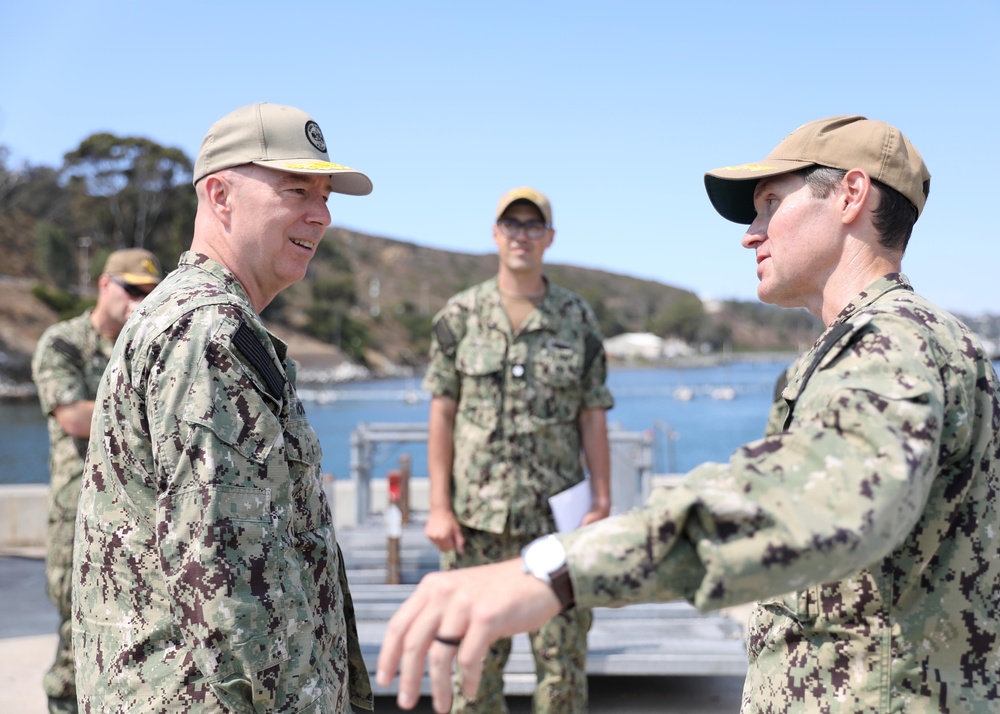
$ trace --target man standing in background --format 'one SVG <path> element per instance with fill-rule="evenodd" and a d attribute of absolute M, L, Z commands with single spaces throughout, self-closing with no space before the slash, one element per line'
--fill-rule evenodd
<path fill-rule="evenodd" d="M 614 404 L 605 383 L 606 369 L 602 338 L 592 309 L 576 294 L 548 282 L 543 273 L 543 255 L 554 239 L 550 201 L 536 190 L 522 186 L 505 194 L 498 204 L 493 234 L 499 257 L 498 276 L 452 297 L 434 320 L 430 363 L 423 387 L 433 394 L 429 417 L 428 466 L 430 485 L 430 512 L 424 533 L 442 552 L 442 569 L 448 570 L 500 561 L 515 556 L 530 542 L 557 529 L 547 499 L 585 479 L 580 456 L 582 446 L 590 476 L 591 508 L 582 518 L 582 525 L 602 519 L 610 513 L 610 464 L 605 412 Z M 568 609 L 530 635 L 540 681 L 534 697 L 535 712 L 579 712 L 587 710 L 586 652 L 592 613 L 587 608 Z M 474 699 L 462 696 L 458 682 L 453 712 L 505 712 L 502 674 L 512 646 L 509 638 L 495 643 L 486 660 L 482 682 Z"/>
<path fill-rule="evenodd" d="M 50 446 L 50 476 L 46 560 L 46 581 L 48 597 L 56 605 L 60 618 L 56 659 L 44 677 L 43 684 L 50 712 L 77 712 L 72 641 L 71 608 L 72 559 L 76 513 L 97 388 L 110 357 L 115 342 L 131 312 L 161 280 L 162 273 L 158 260 L 151 252 L 141 249 L 125 249 L 111 253 L 98 280 L 98 294 L 95 306 L 78 316 L 51 326 L 41 336 L 33 357 L 32 372 L 42 410 L 46 414 Z"/>

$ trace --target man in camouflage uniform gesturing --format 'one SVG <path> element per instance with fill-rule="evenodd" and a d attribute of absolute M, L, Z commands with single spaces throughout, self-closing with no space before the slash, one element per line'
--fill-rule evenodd
<path fill-rule="evenodd" d="M 586 457 L 592 492 L 591 510 L 582 518 L 585 524 L 607 517 L 610 509 L 609 458 L 605 411 L 614 404 L 605 383 L 606 367 L 601 335 L 591 308 L 578 296 L 545 280 L 542 257 L 554 238 L 551 207 L 546 196 L 525 186 L 508 192 L 500 199 L 493 234 L 499 257 L 498 276 L 452 297 L 434 321 L 430 364 L 423 386 L 433 394 L 429 419 L 428 464 L 431 494 L 426 534 L 442 552 L 442 567 L 449 570 L 512 558 L 529 542 L 556 529 L 547 498 L 582 481 L 581 444 Z M 591 612 L 583 607 L 567 610 L 530 635 L 540 680 L 533 702 L 536 712 L 585 712 L 587 703 L 586 654 Z M 477 696 L 457 698 L 453 712 L 505 712 L 502 675 L 512 643 L 506 638 L 492 648 Z"/>
<path fill-rule="evenodd" d="M 72 641 L 71 607 L 72 559 L 76 513 L 96 393 L 116 340 L 132 311 L 163 277 L 159 262 L 151 252 L 141 249 L 125 249 L 110 253 L 97 283 L 98 292 L 95 306 L 78 316 L 53 325 L 40 337 L 32 362 L 32 371 L 42 409 L 47 417 L 50 446 L 50 477 L 46 561 L 47 593 L 60 614 L 56 659 L 42 680 L 50 712 L 76 712 L 77 708 Z"/>
<path fill-rule="evenodd" d="M 590 606 L 685 598 L 704 610 L 758 600 L 748 631 L 749 665 L 743 712 L 988 712 L 1000 707 L 1000 521 L 995 504 L 1000 483 L 1000 382 L 979 341 L 959 321 L 915 293 L 900 270 L 903 251 L 928 194 L 930 175 L 914 146 L 894 127 L 855 115 L 807 123 L 788 136 L 761 162 L 712 170 L 704 180 L 713 205 L 723 217 L 748 226 L 742 244 L 755 252 L 761 300 L 783 306 L 805 306 L 828 326 L 823 336 L 795 365 L 772 410 L 764 439 L 740 447 L 727 463 L 699 465 L 675 489 L 654 491 L 645 507 L 557 538 L 563 553 L 548 560 L 552 569 L 564 563 L 578 604 Z M 420 655 L 429 649 L 434 695 L 444 708 L 453 649 L 432 642 L 433 632 L 464 638 L 457 661 L 473 687 L 487 641 L 533 627 L 561 609 L 554 589 L 525 574 L 517 560 L 472 571 L 428 578 L 390 623 L 379 664 L 379 682 L 389 681 L 398 668 L 403 640 L 409 645 L 401 670 L 401 704 L 412 707 Z"/>
<path fill-rule="evenodd" d="M 74 565 L 74 628 L 80 704 L 90 713 L 348 712 L 372 707 L 371 691 L 360 650 L 343 563 L 319 477 L 322 450 L 295 390 L 295 370 L 283 343 L 266 331 L 258 313 L 282 290 L 303 277 L 331 219 L 327 203 L 330 192 L 367 195 L 372 187 L 366 175 L 330 162 L 321 128 L 305 113 L 292 107 L 261 103 L 236 110 L 212 125 L 197 156 L 193 177 L 198 203 L 191 249 L 122 332 L 98 392 L 95 423 L 81 494 Z"/>

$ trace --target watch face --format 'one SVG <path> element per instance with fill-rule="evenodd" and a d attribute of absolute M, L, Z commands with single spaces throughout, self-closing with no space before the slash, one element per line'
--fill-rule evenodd
<path fill-rule="evenodd" d="M 537 575 L 547 575 L 563 566 L 566 561 L 566 552 L 560 541 L 553 535 L 549 535 L 535 541 L 528 545 L 524 552 L 524 561 L 528 570 Z"/>

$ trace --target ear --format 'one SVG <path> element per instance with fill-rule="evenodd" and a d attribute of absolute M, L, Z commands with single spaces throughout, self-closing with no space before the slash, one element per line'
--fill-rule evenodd
<path fill-rule="evenodd" d="M 876 194 L 872 189 L 871 179 L 863 169 L 851 169 L 844 177 L 841 183 L 841 191 L 839 207 L 841 214 L 841 219 L 845 224 L 852 223 L 865 213 L 866 208 L 873 210 L 875 205 L 869 206 L 869 201 L 875 201 Z"/>
<path fill-rule="evenodd" d="M 233 209 L 232 205 L 233 185 L 226 177 L 224 173 L 215 173 L 206 177 L 204 187 L 207 205 L 215 216 L 227 226 L 230 222 Z"/>

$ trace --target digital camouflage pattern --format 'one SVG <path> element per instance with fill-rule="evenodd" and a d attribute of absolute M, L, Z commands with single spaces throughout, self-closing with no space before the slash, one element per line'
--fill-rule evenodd
<path fill-rule="evenodd" d="M 451 506 L 467 537 L 465 555 L 458 560 L 453 552 L 442 554 L 442 568 L 465 567 L 517 556 L 521 548 L 536 537 L 556 530 L 547 498 L 583 480 L 578 414 L 585 408 L 611 409 L 614 401 L 606 385 L 606 362 L 599 326 L 589 306 L 572 292 L 549 283 L 542 303 L 527 317 L 516 336 L 512 330 L 494 277 L 453 297 L 435 318 L 430 362 L 422 388 L 435 395 L 450 397 L 458 402 L 455 421 Z M 591 613 L 580 606 L 571 613 L 553 619 L 530 637 L 540 682 L 535 698 L 535 711 L 543 714 L 585 711 L 587 698 L 585 666 Z M 484 678 L 475 701 L 460 695 L 454 701 L 452 713 L 506 711 L 502 698 L 502 674 L 510 641 L 496 645 L 484 666 Z"/>
<path fill-rule="evenodd" d="M 46 415 L 50 448 L 50 487 L 48 499 L 46 558 L 46 583 L 48 596 L 57 609 L 60 617 L 56 660 L 43 678 L 43 688 L 50 699 L 67 701 L 66 709 L 75 711 L 76 691 L 74 681 L 71 611 L 71 578 L 75 521 L 88 439 L 72 437 L 63 430 L 52 413 L 57 407 L 95 399 L 100 381 L 113 349 L 113 342 L 101 336 L 90 321 L 91 310 L 76 317 L 53 325 L 41 335 L 32 359 L 32 372 L 42 411 Z"/>
<path fill-rule="evenodd" d="M 294 389 L 295 372 L 283 343 L 267 333 L 239 283 L 221 264 L 189 251 L 155 294 L 144 301 L 121 334 L 101 387 L 80 503 L 74 570 L 74 631 L 79 699 L 86 712 L 219 712 L 345 712 L 372 707 L 371 691 L 356 635 L 353 609 L 329 508 L 318 477 L 322 451 Z"/>
<path fill-rule="evenodd" d="M 610 409 L 614 403 L 606 384 L 606 361 L 598 324 L 588 304 L 567 289 L 550 284 L 541 305 L 529 315 L 518 334 L 513 334 L 497 288 L 496 277 L 452 297 L 435 319 L 430 362 L 422 387 L 436 396 L 447 396 L 458 402 L 454 432 L 454 459 L 452 485 L 453 510 L 459 522 L 476 529 L 496 533 L 547 533 L 556 530 L 546 498 L 583 480 L 578 416 L 582 410 L 592 408 Z"/>
<path fill-rule="evenodd" d="M 533 696 L 533 710 L 536 714 L 579 713 L 588 711 L 588 693 L 586 667 L 587 635 L 592 623 L 591 609 L 575 607 L 558 615 L 541 628 L 528 635 L 535 657 L 538 684 Z M 493 643 L 485 660 L 480 685 L 475 698 L 465 697 L 462 693 L 462 678 L 457 669 L 455 674 L 452 712 L 495 714 L 508 711 L 503 694 L 503 671 L 510 654 L 512 642 L 509 637 Z M 508 533 L 499 535 L 462 527 L 465 544 L 462 556 L 451 550 L 442 554 L 442 567 L 446 570 L 498 562 L 519 556 L 522 548 L 544 533 L 515 536 Z"/>
<path fill-rule="evenodd" d="M 765 438 L 739 448 L 727 464 L 705 464 L 690 472 L 679 487 L 654 491 L 645 507 L 563 536 L 577 602 L 590 607 L 686 597 L 703 611 L 760 599 L 748 628 L 749 671 L 744 693 L 743 712 L 995 712 L 1000 694 L 1000 564 L 996 505 L 1000 458 L 1000 410 L 997 375 L 977 339 L 958 321 L 915 294 L 904 276 L 893 273 L 877 281 L 846 307 L 813 349 L 799 360 L 772 411 Z M 836 337 L 804 387 L 803 376 L 831 333 Z"/>

